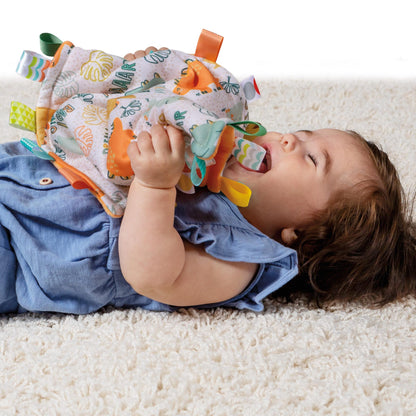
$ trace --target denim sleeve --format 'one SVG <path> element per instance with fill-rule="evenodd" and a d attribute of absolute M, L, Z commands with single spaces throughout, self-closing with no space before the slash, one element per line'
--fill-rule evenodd
<path fill-rule="evenodd" d="M 189 196 L 179 195 L 175 221 L 175 227 L 182 237 L 193 244 L 202 246 L 206 252 L 214 257 L 224 261 L 258 263 L 258 271 L 248 286 L 241 293 L 225 302 L 198 306 L 205 307 L 226 306 L 257 311 L 263 310 L 262 300 L 271 293 L 279 289 L 297 274 L 297 256 L 296 251 L 277 242 L 261 232 L 245 220 L 236 206 L 226 199 L 223 195 L 210 193 L 202 190 L 195 195 Z"/>
<path fill-rule="evenodd" d="M 269 295 L 279 289 L 294 277 L 298 271 L 297 267 L 296 256 L 290 256 L 280 261 L 270 264 L 260 264 L 257 273 L 245 290 L 236 296 L 226 301 L 213 304 L 200 305 L 198 308 L 226 307 L 231 307 L 242 310 L 245 309 L 259 312 L 264 310 L 263 300 Z"/>

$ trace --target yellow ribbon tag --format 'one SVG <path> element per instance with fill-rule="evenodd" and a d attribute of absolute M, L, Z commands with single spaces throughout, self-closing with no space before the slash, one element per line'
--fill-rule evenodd
<path fill-rule="evenodd" d="M 14 101 L 11 102 L 11 107 L 9 119 L 9 124 L 14 127 L 35 133 L 36 131 L 36 114 L 34 110 L 24 104 Z"/>

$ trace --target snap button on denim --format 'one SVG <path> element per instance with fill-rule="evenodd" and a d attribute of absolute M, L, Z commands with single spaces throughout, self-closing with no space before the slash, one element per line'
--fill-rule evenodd
<path fill-rule="evenodd" d="M 53 183 L 53 180 L 51 178 L 45 177 L 43 178 L 39 181 L 40 186 L 41 185 L 49 185 Z"/>

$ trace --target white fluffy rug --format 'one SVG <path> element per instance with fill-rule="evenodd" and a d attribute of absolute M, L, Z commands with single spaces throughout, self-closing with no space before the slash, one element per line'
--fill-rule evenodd
<path fill-rule="evenodd" d="M 0 415 L 170 415 L 174 416 L 301 415 L 416 415 L 416 299 L 410 298 L 376 310 L 357 304 L 332 306 L 324 310 L 309 306 L 302 300 L 290 305 L 281 305 L 269 300 L 263 313 L 258 314 L 221 309 L 206 311 L 184 310 L 174 314 L 151 313 L 140 310 L 108 310 L 86 316 L 32 315 L 0 317 Z M 396 164 L 407 192 L 416 190 L 416 81 L 334 81 L 258 80 L 264 98 L 252 105 L 251 118 L 261 121 L 269 129 L 289 130 L 328 127 L 356 130 L 365 136 L 381 143 Z M 26 134 L 8 126 L 9 101 L 15 100 L 34 106 L 38 85 L 17 78 L 0 81 L 0 141 L 16 140 Z"/>

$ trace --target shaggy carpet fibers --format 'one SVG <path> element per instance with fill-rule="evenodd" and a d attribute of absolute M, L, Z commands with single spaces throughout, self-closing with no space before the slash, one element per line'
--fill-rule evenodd
<path fill-rule="evenodd" d="M 408 298 L 379 309 L 371 309 L 364 303 L 338 304 L 319 309 L 300 298 L 294 304 L 283 305 L 267 299 L 263 313 L 243 312 L 225 309 L 202 311 L 184 309 L 172 314 L 147 312 L 142 310 L 120 310 L 108 309 L 86 316 L 68 316 L 49 314 L 33 314 L 0 317 L 0 415 L 233 415 L 389 415 L 416 415 L 416 299 Z M 263 99 L 252 104 L 251 119 L 261 120 L 268 129 L 284 131 L 325 127 L 352 129 L 381 144 L 398 167 L 403 184 L 409 195 L 415 192 L 416 132 L 416 81 L 370 80 L 258 80 Z M 16 100 L 35 106 L 38 86 L 26 80 L 4 80 L 0 80 L 0 141 L 16 140 L 28 134 L 9 128 L 7 119 L 10 100 Z"/>

